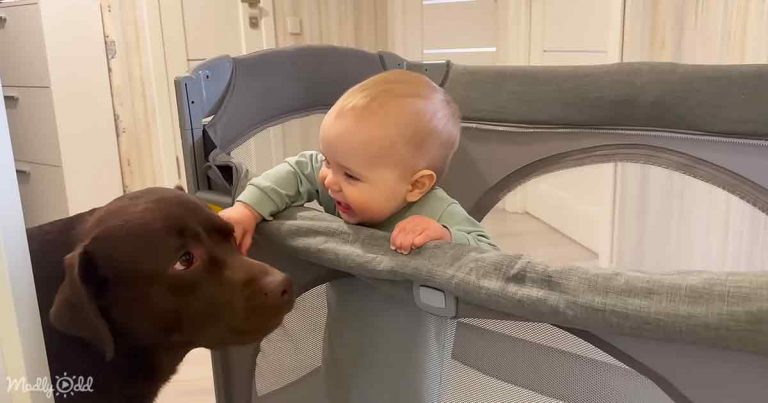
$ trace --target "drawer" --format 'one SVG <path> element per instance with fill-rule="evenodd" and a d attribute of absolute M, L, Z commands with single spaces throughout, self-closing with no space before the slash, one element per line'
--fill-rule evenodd
<path fill-rule="evenodd" d="M 62 168 L 18 161 L 14 161 L 26 227 L 31 227 L 68 216 L 68 211 L 63 172 Z"/>
<path fill-rule="evenodd" d="M 38 4 L 27 4 L 0 8 L 0 80 L 4 86 L 38 86 L 45 87 L 50 86 L 41 17 Z"/>
<path fill-rule="evenodd" d="M 24 161 L 57 166 L 61 166 L 61 160 L 51 90 L 47 88 L 3 87 L 3 94 L 9 125 L 12 146 L 15 159 Z"/>

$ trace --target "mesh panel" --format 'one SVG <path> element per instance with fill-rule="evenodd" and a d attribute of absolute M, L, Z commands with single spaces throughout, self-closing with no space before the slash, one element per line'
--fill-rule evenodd
<path fill-rule="evenodd" d="M 463 319 L 460 321 L 504 334 L 566 351 L 586 357 L 603 361 L 615 365 L 627 368 L 625 365 L 608 354 L 586 342 L 572 334 L 545 323 L 508 321 L 498 320 L 474 319 Z"/>
<path fill-rule="evenodd" d="M 430 369 L 435 368 L 439 370 L 427 374 L 426 381 L 437 384 L 439 395 L 429 401 L 446 403 L 519 402 L 541 403 L 560 402 L 525 389 L 494 378 L 465 365 L 453 358 L 453 349 L 456 332 L 456 326 L 460 321 L 441 318 L 434 316 L 427 316 L 436 324 L 433 341 L 437 346 L 442 345 L 447 348 L 431 350 L 428 356 L 429 361 L 440 361 L 440 366 L 427 365 Z M 483 321 L 481 320 L 469 319 L 475 321 Z"/>
<path fill-rule="evenodd" d="M 230 153 L 233 159 L 246 165 L 251 177 L 261 174 L 286 158 L 307 150 L 315 150 L 319 149 L 318 138 L 319 127 L 325 114 L 316 114 L 285 122 L 272 128 L 267 129 L 262 132 L 253 134 L 251 138 Z M 273 160 L 272 153 L 282 151 L 283 155 L 278 155 Z"/>
<path fill-rule="evenodd" d="M 428 350 L 426 360 L 431 363 L 434 362 L 440 365 L 427 365 L 426 382 L 432 385 L 437 385 L 433 393 L 430 393 L 430 401 L 438 401 L 444 390 L 446 379 L 445 375 L 449 366 L 453 361 L 451 357 L 457 321 L 433 315 L 424 315 L 432 330 L 430 342 L 438 348 Z"/>
<path fill-rule="evenodd" d="M 622 402 L 672 402 L 669 398 L 651 381 L 584 341 L 562 330 L 545 324 L 491 320 L 467 319 L 458 322 L 453 347 L 452 362 L 448 365 L 442 400 L 446 402 L 574 402 L 597 403 Z"/>
<path fill-rule="evenodd" d="M 248 169 L 250 177 L 254 177 L 273 167 L 275 162 L 271 157 L 271 151 L 273 148 L 273 142 L 278 139 L 277 134 L 278 132 L 273 129 L 268 129 L 263 132 L 254 135 L 247 141 L 235 149 L 231 153 L 231 157 L 235 160 L 244 164 Z"/>
<path fill-rule="evenodd" d="M 453 403 L 509 402 L 540 403 L 556 403 L 562 401 L 547 397 L 526 389 L 494 378 L 465 365 L 455 360 L 450 360 L 446 375 L 449 381 L 445 386 L 442 402 Z"/>
<path fill-rule="evenodd" d="M 258 356 L 255 377 L 256 389 L 259 395 L 264 395 L 295 381 L 317 368 L 321 365 L 323 338 L 327 311 L 326 302 L 326 285 L 321 285 L 301 295 L 296 301 L 294 309 L 286 316 L 282 325 L 261 342 L 261 351 Z"/>

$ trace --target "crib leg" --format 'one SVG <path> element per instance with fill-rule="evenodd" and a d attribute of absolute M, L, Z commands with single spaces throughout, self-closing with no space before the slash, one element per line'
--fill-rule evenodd
<path fill-rule="evenodd" d="M 211 351 L 216 403 L 251 403 L 254 391 L 254 381 L 256 361 L 259 350 L 258 343 L 249 345 L 235 346 Z"/>

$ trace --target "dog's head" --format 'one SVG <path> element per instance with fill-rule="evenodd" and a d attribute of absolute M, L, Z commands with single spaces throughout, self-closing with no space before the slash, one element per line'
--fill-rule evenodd
<path fill-rule="evenodd" d="M 294 302 L 290 281 L 286 275 L 265 264 L 240 255 L 233 241 L 233 228 L 196 199 L 176 189 L 152 188 L 124 195 L 93 213 L 79 237 L 82 241 L 65 259 L 65 279 L 58 291 L 50 315 L 54 327 L 66 333 L 87 339 L 110 359 L 114 354 L 116 341 L 136 345 L 159 345 L 170 343 L 192 347 L 214 348 L 226 345 L 258 342 L 278 326 Z"/>

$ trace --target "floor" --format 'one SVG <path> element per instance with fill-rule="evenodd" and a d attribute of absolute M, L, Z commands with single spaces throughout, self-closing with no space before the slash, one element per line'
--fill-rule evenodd
<path fill-rule="evenodd" d="M 203 348 L 199 348 L 190 352 L 185 358 L 174 377 L 164 387 L 156 400 L 157 403 L 175 403 L 179 402 L 192 403 L 213 403 L 215 399 L 211 367 L 210 351 Z"/>
<path fill-rule="evenodd" d="M 595 253 L 533 216 L 528 214 L 510 213 L 500 208 L 493 208 L 481 223 L 502 250 L 508 253 L 521 253 L 540 261 L 553 265 L 562 265 L 566 264 L 583 265 L 597 264 L 598 257 Z"/>
<path fill-rule="evenodd" d="M 511 253 L 523 253 L 533 258 L 552 264 L 586 264 L 595 263 L 597 259 L 595 253 L 574 241 L 531 215 L 509 213 L 497 207 L 489 213 L 482 223 L 496 243 L 505 251 Z M 191 351 L 182 363 L 177 373 L 167 385 L 162 389 L 156 403 L 175 403 L 181 401 L 189 403 L 210 403 L 215 401 L 211 370 L 210 351 L 201 348 Z"/>

